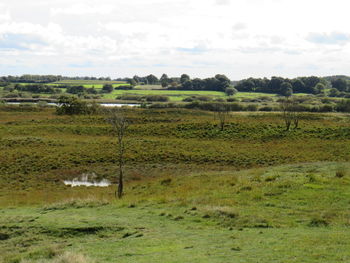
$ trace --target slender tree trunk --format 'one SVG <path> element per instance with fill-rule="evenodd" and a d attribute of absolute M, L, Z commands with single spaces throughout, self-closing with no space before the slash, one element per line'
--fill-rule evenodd
<path fill-rule="evenodd" d="M 123 168 L 124 162 L 123 164 L 124 153 L 124 149 L 123 138 L 124 134 L 122 133 L 121 132 L 118 138 L 119 150 L 119 175 L 118 192 L 118 197 L 119 199 L 122 198 L 123 192 Z"/>
<path fill-rule="evenodd" d="M 119 178 L 118 189 L 117 196 L 119 199 L 122 198 L 123 192 L 123 171 L 121 165 L 120 167 Z"/>

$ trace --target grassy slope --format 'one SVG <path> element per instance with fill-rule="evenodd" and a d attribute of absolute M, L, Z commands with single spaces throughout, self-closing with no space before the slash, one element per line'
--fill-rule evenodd
<path fill-rule="evenodd" d="M 115 201 L 108 204 L 95 198 L 57 203 L 43 207 L 28 207 L 13 209 L 2 209 L 0 219 L 1 233 L 10 236 L 0 244 L 1 254 L 5 262 L 14 262 L 20 258 L 37 259 L 41 257 L 47 258 L 63 251 L 72 251 L 82 253 L 99 262 L 256 262 L 257 257 L 261 263 L 278 262 L 348 262 L 350 258 L 349 212 L 350 182 L 348 175 L 343 178 L 334 177 L 336 170 L 349 168 L 349 164 L 318 163 L 310 164 L 278 167 L 271 169 L 256 169 L 238 172 L 204 173 L 196 173 L 175 177 L 169 182 L 168 177 L 158 178 L 130 183 L 126 190 L 127 194 L 122 201 Z M 104 190 L 112 194 L 113 188 Z"/>

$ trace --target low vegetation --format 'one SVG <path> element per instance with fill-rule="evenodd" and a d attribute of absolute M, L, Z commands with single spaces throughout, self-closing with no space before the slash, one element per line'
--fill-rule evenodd
<path fill-rule="evenodd" d="M 274 262 L 348 262 L 350 258 L 349 208 L 350 186 L 349 162 L 350 124 L 348 114 L 338 113 L 298 112 L 298 126 L 286 129 L 283 112 L 271 112 L 251 111 L 233 112 L 233 107 L 240 107 L 238 102 L 196 101 L 185 104 L 187 108 L 122 108 L 129 125 L 122 139 L 126 146 L 123 151 L 123 199 L 115 199 L 116 186 L 119 182 L 118 144 L 112 126 L 106 120 L 106 109 L 97 105 L 98 111 L 87 101 L 62 97 L 61 108 L 27 105 L 0 105 L 0 262 L 9 263 L 67 262 L 71 263 L 106 262 L 184 262 L 227 262 L 236 261 L 269 263 Z M 96 181 L 107 179 L 113 184 L 107 187 L 69 187 L 62 182 L 78 178 L 87 173 L 93 173 Z M 213 107 L 211 111 L 198 110 L 198 105 L 215 106 L 231 105 L 223 110 Z M 260 103 L 271 102 L 269 97 L 257 98 Z M 83 110 L 83 114 L 75 114 L 74 105 Z M 245 107 L 256 104 L 250 100 Z M 278 106 L 283 102 L 272 101 Z M 297 97 L 301 102 L 307 98 Z M 330 99 L 325 104 L 334 102 Z"/>

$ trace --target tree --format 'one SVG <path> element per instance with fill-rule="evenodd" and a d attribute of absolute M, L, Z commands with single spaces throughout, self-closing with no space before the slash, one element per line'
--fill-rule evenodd
<path fill-rule="evenodd" d="M 112 126 L 114 132 L 117 138 L 118 145 L 117 146 L 118 161 L 119 169 L 119 174 L 118 187 L 116 193 L 116 197 L 121 198 L 122 198 L 123 192 L 124 169 L 125 159 L 125 155 L 124 157 L 125 151 L 125 134 L 129 124 L 124 112 L 123 109 L 115 109 L 110 111 L 110 114 L 107 120 Z"/>
<path fill-rule="evenodd" d="M 188 81 L 190 81 L 190 76 L 186 74 L 182 74 L 180 78 L 180 79 L 181 84 L 183 84 Z"/>
<path fill-rule="evenodd" d="M 336 88 L 332 88 L 329 92 L 329 96 L 332 97 L 338 97 L 340 93 Z"/>
<path fill-rule="evenodd" d="M 280 90 L 280 94 L 284 96 L 288 97 L 292 96 L 293 92 L 293 86 L 288 82 L 283 82 L 281 85 Z"/>
<path fill-rule="evenodd" d="M 343 100 L 337 103 L 337 111 L 342 112 L 350 112 L 350 101 L 348 98 L 347 100 Z"/>
<path fill-rule="evenodd" d="M 191 80 L 189 80 L 187 81 L 182 84 L 182 88 L 185 90 L 192 90 L 193 89 L 193 85 Z"/>
<path fill-rule="evenodd" d="M 90 103 L 88 103 L 79 99 L 75 97 L 65 96 L 61 96 L 58 100 L 58 107 L 56 107 L 56 113 L 59 115 L 76 115 L 83 114 L 87 115 L 96 114 L 101 111 L 100 110 L 100 105 L 94 102 Z"/>
<path fill-rule="evenodd" d="M 285 99 L 284 99 L 280 102 L 280 106 L 282 111 L 282 116 L 285 123 L 286 129 L 286 131 L 289 131 L 293 123 L 294 127 L 294 129 L 297 129 L 299 124 L 299 115 L 297 107 L 297 102 L 289 97 Z"/>
<path fill-rule="evenodd" d="M 323 94 L 324 96 L 326 88 L 324 84 L 320 83 L 318 83 L 314 88 L 314 94 Z"/>
<path fill-rule="evenodd" d="M 218 82 L 218 86 L 220 86 L 216 89 L 218 90 L 223 91 L 225 91 L 227 87 L 228 88 L 230 87 L 231 83 L 230 79 L 226 76 L 222 74 L 218 74 L 214 76 L 216 77 L 215 78 Z"/>
<path fill-rule="evenodd" d="M 150 75 L 149 75 L 146 77 L 147 83 L 151 85 L 158 84 L 159 81 L 157 77 L 152 74 Z"/>
<path fill-rule="evenodd" d="M 332 87 L 337 89 L 339 91 L 347 91 L 348 87 L 347 89 L 347 82 L 346 80 L 342 78 L 339 78 L 331 81 Z"/>
<path fill-rule="evenodd" d="M 230 88 L 226 88 L 225 92 L 227 96 L 231 96 L 235 95 L 238 91 L 234 88 L 232 87 L 228 87 Z"/>
<path fill-rule="evenodd" d="M 305 90 L 305 85 L 303 81 L 299 79 L 293 79 L 292 81 L 293 91 L 296 93 L 303 93 Z"/>
<path fill-rule="evenodd" d="M 70 115 L 83 114 L 86 112 L 87 108 L 87 104 L 84 102 L 75 97 L 61 96 L 58 100 L 58 106 L 56 109 L 57 114 L 62 115 Z"/>
<path fill-rule="evenodd" d="M 133 79 L 129 79 L 128 78 L 127 83 L 130 84 L 130 85 L 133 89 L 137 84 L 136 80 L 132 78 Z"/>
<path fill-rule="evenodd" d="M 227 105 L 223 104 L 220 104 L 216 106 L 215 111 L 215 119 L 218 119 L 219 121 L 220 130 L 223 131 L 224 129 L 225 123 L 226 123 L 229 116 L 229 107 Z"/>
<path fill-rule="evenodd" d="M 103 92 L 110 93 L 113 91 L 113 86 L 110 84 L 105 84 L 102 89 Z"/>

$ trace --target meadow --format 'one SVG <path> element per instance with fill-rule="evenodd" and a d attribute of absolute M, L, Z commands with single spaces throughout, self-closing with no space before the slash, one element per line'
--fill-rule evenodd
<path fill-rule="evenodd" d="M 350 189 L 349 158 L 350 128 L 349 115 L 336 113 L 303 113 L 298 129 L 286 132 L 280 113 L 243 112 L 231 113 L 224 130 L 220 130 L 217 120 L 212 112 L 180 109 L 126 109 L 130 125 L 126 137 L 126 186 L 124 199 L 116 200 L 114 196 L 117 180 L 116 141 L 104 115 L 80 116 L 58 116 L 52 108 L 9 106 L 0 106 L 0 262 L 233 262 L 349 262 Z M 108 178 L 113 184 L 106 188 L 67 187 L 62 180 L 77 178 L 85 173 L 95 173 L 99 179 Z"/>
<path fill-rule="evenodd" d="M 104 93 L 103 98 L 108 99 L 114 99 L 121 95 L 157 95 L 168 96 L 171 102 L 172 101 L 182 101 L 184 98 L 197 95 L 198 96 L 208 96 L 213 98 L 218 98 L 227 97 L 225 93 L 224 92 L 212 91 L 193 91 L 171 90 L 161 90 L 147 89 L 143 89 L 142 86 L 139 86 L 132 90 L 116 90 L 112 91 L 112 93 L 105 94 Z"/>

